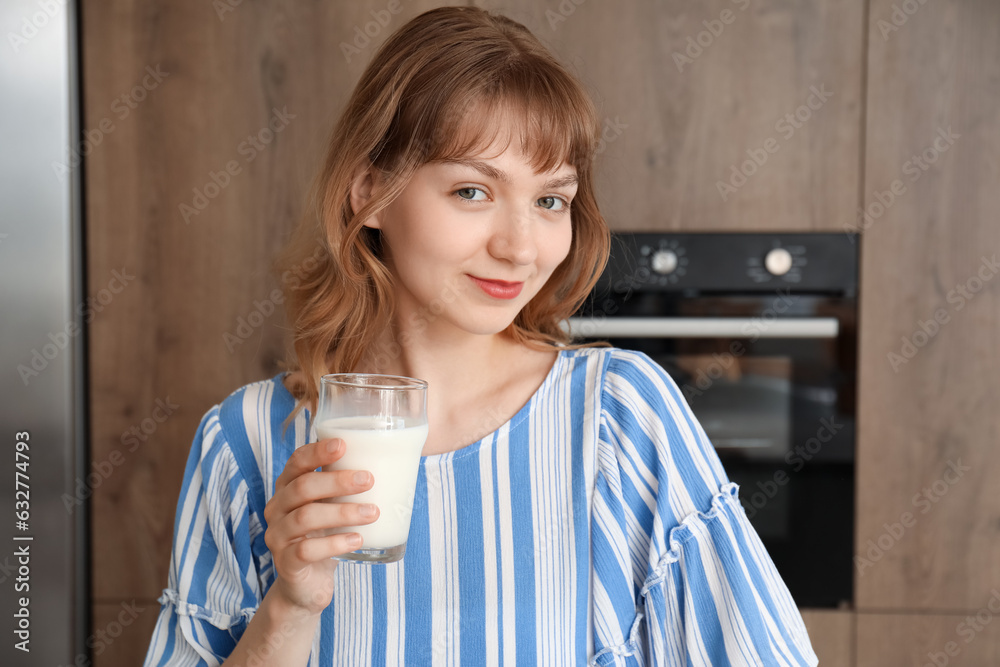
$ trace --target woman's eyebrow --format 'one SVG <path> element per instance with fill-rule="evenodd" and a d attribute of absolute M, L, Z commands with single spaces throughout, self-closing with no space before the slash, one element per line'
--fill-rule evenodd
<path fill-rule="evenodd" d="M 512 183 L 511 177 L 505 172 L 483 161 L 469 158 L 451 158 L 443 160 L 444 162 L 472 168 L 478 171 L 489 178 L 499 181 L 508 185 Z"/>
<path fill-rule="evenodd" d="M 469 158 L 449 158 L 442 160 L 443 162 L 465 166 L 475 169 L 484 175 L 492 179 L 509 185 L 513 182 L 509 174 L 483 161 Z M 564 187 L 574 185 L 578 183 L 578 176 L 575 174 L 569 174 L 545 182 L 543 189 Z"/>
<path fill-rule="evenodd" d="M 568 186 L 576 185 L 579 181 L 577 174 L 571 174 L 564 176 L 547 181 L 543 186 L 543 189 L 567 187 Z"/>

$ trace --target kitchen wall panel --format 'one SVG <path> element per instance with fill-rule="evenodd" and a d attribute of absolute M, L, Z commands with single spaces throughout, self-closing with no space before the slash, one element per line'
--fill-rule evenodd
<path fill-rule="evenodd" d="M 588 83 L 603 116 L 606 144 L 601 149 L 598 176 L 602 208 L 615 230 L 737 231 L 840 231 L 852 221 L 859 185 L 864 3 L 854 0 L 815 3 L 778 0 L 688 0 L 609 2 L 569 0 L 480 1 L 476 4 L 501 11 L 525 23 Z"/>
<path fill-rule="evenodd" d="M 836 610 L 813 610 L 803 610 L 802 616 L 809 634 L 812 645 L 822 667 L 851 667 L 854 663 L 854 648 L 855 616 L 853 612 Z"/>
<path fill-rule="evenodd" d="M 856 539 L 856 600 L 859 610 L 920 610 L 942 614 L 980 609 L 1000 582 L 1000 470 L 998 405 L 1000 401 L 1000 348 L 997 343 L 1000 326 L 1000 219 L 1000 19 L 1000 4 L 987 0 L 905 4 L 907 13 L 893 0 L 874 0 L 871 5 L 864 203 L 869 216 L 856 224 L 863 234 L 860 314 L 858 520 Z"/>
<path fill-rule="evenodd" d="M 972 616 L 955 614 L 857 613 L 858 654 L 857 667 L 984 667 L 1000 664 L 1000 624 L 977 620 L 973 611 Z"/>
<path fill-rule="evenodd" d="M 376 47 L 399 25 L 424 10 L 445 3 L 429 0 L 405 1 L 384 27 L 368 25 L 386 2 L 206 2 L 191 0 L 170 3 L 111 0 L 82 6 L 84 119 L 87 135 L 86 192 L 88 275 L 91 295 L 103 289 L 108 302 L 96 303 L 90 327 L 91 442 L 95 476 L 78 493 L 92 502 L 94 631 L 103 627 L 103 611 L 132 601 L 151 609 L 166 583 L 176 504 L 192 438 L 205 411 L 245 383 L 273 376 L 283 349 L 284 308 L 268 299 L 278 286 L 267 269 L 275 251 L 296 222 L 331 125 Z M 98 660 L 97 665 L 140 664 L 150 636 L 130 629 Z"/>

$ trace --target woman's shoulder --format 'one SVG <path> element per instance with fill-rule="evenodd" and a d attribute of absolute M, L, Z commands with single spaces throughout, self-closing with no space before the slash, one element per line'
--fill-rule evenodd
<path fill-rule="evenodd" d="M 239 416 L 256 421 L 259 413 L 265 412 L 270 414 L 284 404 L 289 404 L 289 413 L 294 404 L 294 400 L 291 391 L 286 383 L 290 373 L 282 371 L 270 378 L 248 383 L 234 390 L 224 399 L 219 403 L 220 413 L 224 413 L 230 416 Z"/>
<path fill-rule="evenodd" d="M 589 347 L 563 350 L 561 371 L 556 381 L 568 387 L 561 395 L 574 396 L 586 402 L 587 407 L 599 413 L 602 423 L 615 422 L 621 425 L 645 424 L 667 416 L 689 421 L 686 401 L 675 381 L 660 364 L 644 352 L 616 347 Z"/>
<path fill-rule="evenodd" d="M 561 352 L 565 357 L 582 361 L 595 367 L 594 377 L 604 391 L 623 385 L 644 386 L 653 386 L 668 390 L 676 386 L 663 368 L 644 352 L 616 347 L 587 347 L 583 348 L 566 349 Z"/>
<path fill-rule="evenodd" d="M 302 410 L 285 428 L 285 421 L 294 409 L 296 402 L 283 383 L 287 373 L 282 372 L 271 378 L 252 382 L 237 388 L 219 403 L 212 406 L 205 414 L 196 441 L 200 441 L 202 464 L 214 466 L 218 461 L 227 460 L 247 483 L 253 497 L 251 505 L 261 510 L 274 480 L 295 448 L 297 443 L 306 439 L 307 417 Z"/>
<path fill-rule="evenodd" d="M 264 460 L 262 453 L 267 450 L 272 450 L 279 444 L 287 441 L 294 447 L 294 436 L 296 423 L 303 417 L 301 413 L 289 424 L 287 438 L 282 434 L 285 421 L 295 408 L 296 401 L 285 384 L 288 372 L 280 372 L 273 377 L 248 383 L 234 390 L 219 403 L 211 408 L 205 416 L 216 413 L 222 434 L 232 449 L 249 449 L 258 461 Z"/>

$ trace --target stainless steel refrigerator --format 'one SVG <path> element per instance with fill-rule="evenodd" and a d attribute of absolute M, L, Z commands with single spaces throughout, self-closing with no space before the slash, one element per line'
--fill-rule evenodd
<path fill-rule="evenodd" d="M 86 664 L 89 626 L 87 504 L 67 506 L 65 493 L 72 499 L 76 480 L 84 478 L 87 459 L 85 374 L 86 326 L 80 306 L 86 300 L 80 166 L 74 156 L 80 145 L 77 6 L 65 0 L 3 0 L 0 4 L 0 294 L 0 508 L 0 664 L 5 666 L 42 665 L 48 667 Z"/>

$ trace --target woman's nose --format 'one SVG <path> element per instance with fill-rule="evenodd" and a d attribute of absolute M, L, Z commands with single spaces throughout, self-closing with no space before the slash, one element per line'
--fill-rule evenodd
<path fill-rule="evenodd" d="M 491 255 L 499 259 L 503 259 L 519 265 L 528 265 L 535 261 L 537 254 L 537 245 L 534 232 L 533 222 L 526 216 L 511 215 L 497 221 L 497 227 L 491 237 L 488 249 Z"/>

